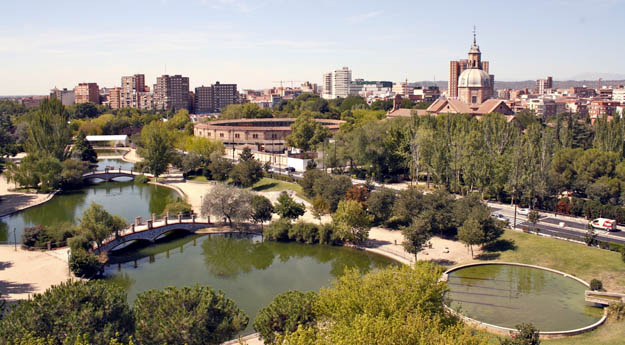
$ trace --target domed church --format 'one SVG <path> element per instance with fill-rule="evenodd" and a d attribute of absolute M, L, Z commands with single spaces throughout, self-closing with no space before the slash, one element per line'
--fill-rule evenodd
<path fill-rule="evenodd" d="M 471 105 L 478 105 L 493 97 L 494 89 L 494 76 L 490 75 L 485 71 L 483 69 L 481 58 L 481 53 L 479 47 L 476 43 L 475 31 L 474 36 L 473 45 L 470 50 L 468 55 L 467 68 L 462 72 L 458 78 L 458 99 L 464 103 Z"/>

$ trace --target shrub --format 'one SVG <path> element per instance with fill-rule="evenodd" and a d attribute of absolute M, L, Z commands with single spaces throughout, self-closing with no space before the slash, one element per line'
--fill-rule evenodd
<path fill-rule="evenodd" d="M 139 176 L 135 176 L 134 181 L 135 183 L 140 184 L 144 184 L 148 182 L 149 182 L 149 178 L 147 176 L 143 175 L 137 175 Z"/>
<path fill-rule="evenodd" d="M 77 235 L 72 237 L 68 239 L 68 244 L 70 248 L 71 251 L 80 250 L 78 249 L 89 250 L 90 248 L 90 241 L 85 237 L 87 236 L 80 234 L 82 235 Z"/>
<path fill-rule="evenodd" d="M 233 301 L 225 297 L 223 291 L 216 292 L 209 287 L 184 287 L 180 289 L 173 287 L 169 287 L 164 290 L 149 290 L 138 295 L 134 308 L 134 312 L 136 319 L 136 329 L 135 338 L 139 344 L 219 344 L 231 338 L 246 327 L 249 321 L 248 317 L 239 309 Z"/>
<path fill-rule="evenodd" d="M 289 237 L 289 232 L 291 225 L 289 221 L 285 219 L 280 219 L 280 220 L 273 222 L 263 230 L 263 234 L 266 240 L 279 241 L 288 241 Z"/>
<path fill-rule="evenodd" d="M 289 239 L 298 242 L 309 244 L 314 244 L 319 242 L 319 230 L 317 225 L 311 223 L 307 223 L 302 221 L 298 221 L 298 222 L 291 226 L 288 232 Z"/>
<path fill-rule="evenodd" d="M 259 311 L 254 322 L 254 329 L 260 333 L 265 343 L 274 343 L 277 334 L 284 335 L 296 331 L 299 326 L 305 327 L 315 322 L 316 317 L 313 309 L 313 305 L 317 297 L 316 292 L 303 292 L 292 290 L 281 294 L 275 297 L 273 301 L 267 306 Z"/>
<path fill-rule="evenodd" d="M 602 290 L 603 286 L 601 281 L 597 279 L 592 279 L 590 283 L 590 289 L 593 291 L 597 291 Z"/>
<path fill-rule="evenodd" d="M 521 324 L 516 326 L 518 333 L 511 339 L 507 339 L 500 344 L 505 345 L 540 345 L 539 334 L 539 330 L 534 327 L 531 323 L 527 324 Z"/>
<path fill-rule="evenodd" d="M 319 233 L 319 243 L 322 244 L 336 244 L 340 243 L 340 241 L 337 237 L 335 233 L 335 227 L 333 223 L 325 223 L 320 225 L 319 225 L 318 229 Z"/>
<path fill-rule="evenodd" d="M 49 338 L 50 344 L 57 345 L 72 343 L 80 336 L 86 337 L 85 342 L 94 345 L 108 345 L 110 339 L 115 338 L 125 342 L 134 331 L 134 318 L 126 299 L 126 294 L 122 288 L 103 281 L 68 281 L 52 287 L 40 294 L 34 294 L 31 299 L 17 303 L 8 310 L 0 322 L 0 342 L 5 341 L 9 343 L 17 342 L 29 335 L 33 337 Z"/>
<path fill-rule="evenodd" d="M 619 303 L 613 303 L 608 306 L 608 316 L 618 321 L 618 320 L 625 319 L 625 303 L 621 302 L 617 302 Z"/>
<path fill-rule="evenodd" d="M 36 247 L 41 248 L 46 247 L 47 242 L 52 241 L 48 234 L 46 228 L 40 225 L 37 225 L 33 227 L 28 227 L 24 228 L 24 231 L 22 235 L 22 242 L 24 246 L 29 247 Z"/>
<path fill-rule="evenodd" d="M 622 248 L 621 251 L 621 257 L 623 262 L 625 263 L 625 248 Z"/>
<path fill-rule="evenodd" d="M 192 206 L 188 203 L 179 199 L 177 201 L 169 203 L 165 206 L 163 213 L 165 216 L 168 212 L 170 216 L 171 217 L 175 217 L 180 213 L 186 214 L 190 214 L 192 211 Z"/>
<path fill-rule="evenodd" d="M 102 269 L 102 265 L 96 255 L 92 253 L 89 253 L 83 249 L 79 249 L 73 250 L 71 252 L 69 264 L 71 271 L 78 277 L 90 279 L 100 273 Z"/>

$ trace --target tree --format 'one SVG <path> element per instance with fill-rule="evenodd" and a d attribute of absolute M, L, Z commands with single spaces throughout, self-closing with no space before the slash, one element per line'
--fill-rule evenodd
<path fill-rule="evenodd" d="M 366 208 L 368 198 L 370 193 L 366 186 L 362 185 L 353 185 L 347 192 L 345 196 L 346 201 L 347 200 L 352 200 L 357 201 L 364 205 Z"/>
<path fill-rule="evenodd" d="M 86 343 L 94 345 L 108 345 L 110 339 L 115 338 L 125 341 L 133 334 L 135 321 L 130 308 L 126 300 L 126 292 L 120 287 L 105 281 L 78 281 L 65 282 L 47 289 L 44 293 L 32 295 L 31 299 L 17 303 L 6 312 L 0 323 L 0 339 L 10 342 L 16 342 L 28 335 L 37 337 L 50 339 L 52 345 L 72 344 L 75 339 L 80 336 L 85 337 Z"/>
<path fill-rule="evenodd" d="M 83 175 L 88 169 L 87 163 L 73 159 L 67 159 L 61 163 L 61 168 L 62 168 L 60 176 L 61 178 L 61 185 L 65 188 L 74 188 L 83 185 Z"/>
<path fill-rule="evenodd" d="M 101 247 L 104 240 L 112 234 L 114 233 L 118 236 L 118 232 L 126 227 L 126 221 L 119 216 L 110 214 L 102 207 L 104 206 L 92 202 L 89 208 L 85 210 L 82 216 L 79 227 L 79 232 L 85 234 L 87 238 L 97 243 L 98 247 Z"/>
<path fill-rule="evenodd" d="M 254 329 L 259 332 L 266 344 L 271 344 L 275 342 L 277 334 L 282 335 L 296 331 L 298 327 L 304 327 L 312 325 L 315 321 L 315 314 L 313 308 L 314 303 L 317 297 L 316 292 L 303 292 L 293 290 L 277 295 L 270 304 L 259 311 L 254 322 Z"/>
<path fill-rule="evenodd" d="M 260 180 L 264 175 L 263 167 L 260 162 L 253 158 L 250 158 L 243 161 L 243 157 L 240 162 L 234 166 L 234 167 L 230 172 L 230 177 L 236 186 L 245 187 L 249 187 Z"/>
<path fill-rule="evenodd" d="M 458 230 L 458 239 L 466 245 L 470 249 L 472 258 L 473 258 L 473 245 L 479 245 L 483 243 L 484 233 L 480 225 L 479 221 L 473 218 L 468 218 L 464 223 Z"/>
<path fill-rule="evenodd" d="M 138 295 L 134 307 L 134 313 L 136 320 L 135 339 L 142 344 L 186 344 L 190 345 L 211 344 L 219 344 L 230 339 L 236 334 L 247 326 L 249 319 L 236 305 L 233 301 L 225 297 L 222 291 L 216 292 L 210 287 L 197 285 L 193 287 L 186 287 L 180 288 L 168 287 L 163 290 L 148 290 Z"/>
<path fill-rule="evenodd" d="M 529 212 L 528 216 L 528 220 L 532 225 L 532 229 L 538 232 L 536 225 L 538 222 L 540 218 L 540 214 L 538 211 L 534 210 L 533 210 Z"/>
<path fill-rule="evenodd" d="M 393 206 L 395 202 L 396 198 L 396 193 L 392 190 L 388 188 L 382 188 L 374 190 L 369 196 L 367 203 L 367 208 L 370 213 L 374 216 L 374 221 L 379 224 L 385 222 L 390 218 L 393 211 Z"/>
<path fill-rule="evenodd" d="M 138 152 L 140 156 L 144 158 L 145 164 L 148 169 L 148 172 L 157 177 L 166 171 L 173 159 L 175 154 L 174 145 L 174 137 L 163 122 L 155 121 L 143 127 L 141 134 L 141 141 L 142 147 L 139 148 Z"/>
<path fill-rule="evenodd" d="M 291 126 L 291 134 L 285 138 L 288 146 L 297 148 L 306 152 L 310 150 L 326 140 L 330 137 L 330 132 L 324 125 L 316 121 L 309 115 L 300 115 Z"/>
<path fill-rule="evenodd" d="M 78 134 L 74 140 L 74 144 L 72 150 L 72 158 L 87 162 L 93 163 L 97 163 L 97 154 L 91 145 L 86 139 L 85 135 L 81 130 Z"/>
<path fill-rule="evenodd" d="M 368 215 L 359 202 L 351 200 L 343 200 L 339 202 L 336 212 L 333 214 L 333 220 L 336 227 L 337 235 L 344 241 L 355 243 L 359 243 L 363 242 L 368 238 L 368 234 L 371 226 L 372 216 Z"/>
<path fill-rule="evenodd" d="M 198 137 L 194 136 L 192 137 L 188 137 L 184 143 L 184 149 L 189 152 L 199 155 L 204 159 L 208 159 L 215 153 L 223 155 L 225 151 L 225 146 L 221 141 L 209 139 L 210 138 Z"/>
<path fill-rule="evenodd" d="M 217 184 L 204 196 L 201 210 L 202 216 L 212 215 L 222 217 L 227 220 L 229 225 L 232 226 L 234 220 L 245 220 L 250 219 L 252 212 L 251 208 L 252 194 L 251 192 L 222 184 Z"/>
<path fill-rule="evenodd" d="M 254 223 L 260 223 L 261 225 L 265 222 L 272 220 L 272 215 L 274 211 L 273 206 L 270 200 L 264 196 L 258 195 L 253 195 L 251 201 L 251 208 L 252 210 L 251 217 Z"/>
<path fill-rule="evenodd" d="M 69 265 L 71 270 L 77 277 L 89 279 L 99 274 L 102 270 L 103 266 L 98 257 L 92 253 L 89 253 L 85 250 L 81 248 L 72 249 L 69 261 Z"/>
<path fill-rule="evenodd" d="M 212 178 L 218 181 L 223 181 L 227 180 L 230 173 L 233 168 L 231 161 L 216 154 L 211 155 L 211 161 L 208 166 L 209 171 L 210 170 Z"/>
<path fill-rule="evenodd" d="M 358 270 L 349 270 L 330 287 L 322 289 L 315 304 L 316 322 L 308 327 L 304 326 L 278 340 L 279 344 L 318 345 L 340 344 L 344 345 L 373 344 L 388 345 L 395 344 L 418 345 L 456 344 L 475 345 L 484 345 L 489 343 L 488 337 L 475 332 L 458 320 L 447 317 L 444 310 L 443 297 L 447 285 L 439 280 L 442 271 L 434 264 L 426 262 L 419 262 L 414 269 L 407 266 L 394 266 L 361 275 Z"/>
<path fill-rule="evenodd" d="M 500 343 L 502 345 L 539 345 L 540 343 L 539 330 L 534 327 L 531 323 L 527 324 L 526 323 L 515 326 L 518 332 L 514 335 L 512 339 L 506 339 Z"/>
<path fill-rule="evenodd" d="M 277 214 L 279 214 L 281 218 L 292 220 L 296 219 L 304 214 L 306 209 L 304 204 L 296 202 L 286 191 L 282 191 L 277 199 L 277 203 L 274 208 Z"/>
<path fill-rule="evenodd" d="M 322 217 L 330 212 L 330 207 L 329 205 L 323 197 L 319 196 L 318 196 L 313 199 L 312 208 L 312 210 L 313 216 L 319 220 L 320 223 Z"/>
<path fill-rule="evenodd" d="M 29 155 L 35 153 L 41 153 L 43 157 L 51 156 L 55 158 L 59 161 L 65 160 L 70 154 L 69 146 L 72 141 L 72 135 L 71 130 L 68 124 L 68 117 L 64 107 L 60 101 L 54 98 L 44 100 L 41 104 L 38 110 L 32 113 L 28 117 L 27 138 L 24 144 L 24 149 Z"/>
<path fill-rule="evenodd" d="M 413 220 L 411 224 L 403 229 L 402 233 L 405 239 L 402 244 L 406 251 L 415 255 L 415 264 L 417 261 L 417 254 L 425 247 L 426 243 L 430 240 L 431 236 L 431 228 L 430 224 L 426 219 L 418 218 Z"/>

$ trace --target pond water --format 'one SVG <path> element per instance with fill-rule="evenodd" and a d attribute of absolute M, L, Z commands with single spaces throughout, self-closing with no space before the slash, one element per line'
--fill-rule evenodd
<path fill-rule="evenodd" d="M 98 160 L 97 166 L 96 170 L 100 171 L 106 169 L 104 168 L 109 167 L 115 170 L 119 169 L 121 167 L 122 170 L 132 170 L 134 166 L 134 163 L 124 161 L 120 159 L 113 159 L 103 158 Z"/>
<path fill-rule="evenodd" d="M 602 309 L 596 308 L 585 302 L 584 292 L 588 287 L 573 279 L 553 272 L 535 268 L 501 264 L 472 266 L 453 271 L 448 274 L 449 306 L 464 315 L 476 320 L 503 327 L 512 328 L 521 323 L 531 323 L 541 331 L 560 331 L 576 329 L 591 325 L 601 318 Z"/>
<path fill-rule="evenodd" d="M 168 286 L 192 286 L 196 284 L 210 286 L 217 290 L 221 290 L 239 306 L 250 318 L 249 327 L 240 334 L 249 334 L 253 332 L 253 320 L 258 311 L 270 303 L 276 295 L 289 290 L 317 291 L 324 286 L 329 286 L 332 280 L 342 275 L 345 269 L 353 267 L 357 268 L 362 272 L 382 268 L 396 263 L 387 258 L 352 248 L 263 241 L 261 235 L 230 235 L 212 234 L 203 236 L 195 235 L 159 241 L 156 245 L 140 248 L 127 248 L 109 257 L 111 263 L 106 269 L 107 279 L 124 287 L 128 291 L 129 302 L 133 303 L 138 293 L 151 289 L 162 289 Z"/>
<path fill-rule="evenodd" d="M 124 218 L 130 223 L 134 221 L 135 217 L 140 216 L 146 219 L 153 213 L 159 214 L 163 212 L 165 205 L 170 201 L 176 200 L 178 194 L 174 191 L 164 187 L 147 184 L 135 184 L 132 180 L 123 182 L 103 182 L 91 184 L 84 188 L 57 194 L 49 202 L 0 218 L 0 243 L 14 243 L 13 229 L 16 229 L 16 240 L 20 243 L 24 227 L 39 225 L 45 225 L 60 224 L 65 222 L 74 223 L 78 221 L 85 210 L 94 202 L 102 205 L 109 213 L 119 215 Z M 117 167 L 124 162 L 120 160 L 101 160 L 98 164 L 104 166 L 108 165 Z"/>

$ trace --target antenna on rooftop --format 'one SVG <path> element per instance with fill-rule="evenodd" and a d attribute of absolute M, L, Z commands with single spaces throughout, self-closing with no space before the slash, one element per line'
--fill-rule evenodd
<path fill-rule="evenodd" d="M 473 29 L 473 45 L 476 45 L 476 27 L 474 24 Z"/>

